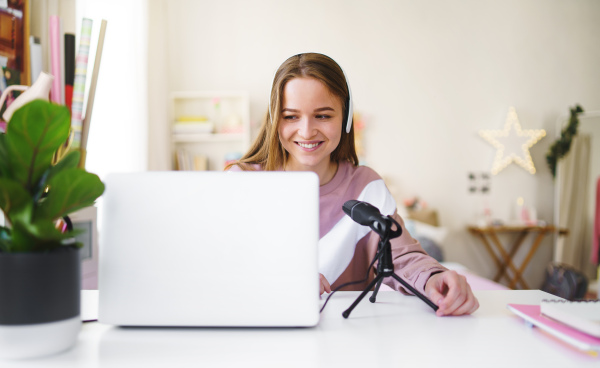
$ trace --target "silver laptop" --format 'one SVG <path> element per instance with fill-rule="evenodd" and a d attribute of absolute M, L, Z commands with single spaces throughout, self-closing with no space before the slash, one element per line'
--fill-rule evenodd
<path fill-rule="evenodd" d="M 249 326 L 268 327 L 315 326 L 319 319 L 319 286 L 317 262 L 317 247 L 319 236 L 319 178 L 312 172 L 144 172 L 109 175 L 105 181 L 99 255 L 99 322 L 124 326 Z"/>

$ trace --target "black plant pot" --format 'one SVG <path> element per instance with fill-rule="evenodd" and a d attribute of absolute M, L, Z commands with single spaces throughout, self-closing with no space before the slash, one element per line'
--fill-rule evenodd
<path fill-rule="evenodd" d="M 46 253 L 0 253 L 0 357 L 12 359 L 30 358 L 51 354 L 68 349 L 74 344 L 81 326 L 80 317 L 80 266 L 79 249 L 67 247 L 63 247 L 54 251 Z"/>

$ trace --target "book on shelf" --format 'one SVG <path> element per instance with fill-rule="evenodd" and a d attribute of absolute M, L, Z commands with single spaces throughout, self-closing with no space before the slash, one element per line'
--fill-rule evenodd
<path fill-rule="evenodd" d="M 199 154 L 192 155 L 186 150 L 181 148 L 176 150 L 176 165 L 175 169 L 181 171 L 204 171 L 208 170 L 208 160 L 207 156 Z"/>
<path fill-rule="evenodd" d="M 600 338 L 600 300 L 587 300 L 577 301 L 555 300 L 548 300 L 544 299 L 540 304 L 541 314 L 573 328 L 593 336 Z"/>
<path fill-rule="evenodd" d="M 208 158 L 204 155 L 195 155 L 193 158 L 193 167 L 195 171 L 204 171 L 208 170 Z"/>

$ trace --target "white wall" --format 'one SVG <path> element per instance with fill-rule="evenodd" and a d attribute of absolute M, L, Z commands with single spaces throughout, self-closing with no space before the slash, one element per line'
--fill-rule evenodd
<path fill-rule="evenodd" d="M 357 109 L 366 119 L 365 141 L 368 164 L 389 180 L 399 199 L 417 195 L 439 210 L 442 224 L 451 230 L 445 249 L 447 259 L 460 262 L 485 276 L 492 277 L 496 268 L 483 248 L 464 230 L 481 204 L 481 198 L 467 193 L 467 173 L 471 171 L 490 171 L 495 150 L 477 135 L 480 129 L 502 129 L 510 105 L 515 107 L 523 128 L 546 129 L 549 136 L 532 148 L 531 153 L 538 173 L 533 176 L 514 164 L 493 178 L 490 204 L 495 218 L 509 219 L 515 199 L 520 196 L 537 208 L 539 218 L 552 222 L 553 204 L 553 181 L 543 158 L 555 134 L 556 119 L 577 102 L 590 111 L 600 109 L 600 54 L 598 46 L 600 2 L 593 0 L 515 0 L 497 1 L 465 0 L 393 1 L 307 0 L 295 2 L 272 0 L 232 0 L 210 1 L 176 0 L 150 0 L 150 34 L 163 30 L 160 37 L 150 37 L 149 52 L 153 59 L 149 72 L 149 95 L 158 102 L 150 107 L 151 129 L 161 133 L 151 138 L 150 145 L 155 148 L 149 164 L 151 169 L 165 168 L 166 146 L 161 136 L 166 132 L 166 90 L 250 90 L 252 119 L 257 125 L 266 110 L 272 74 L 283 60 L 297 52 L 314 51 L 329 54 L 342 65 L 349 77 Z M 525 275 L 535 288 L 541 283 L 543 269 L 551 259 L 552 245 L 548 239 L 537 253 Z"/>

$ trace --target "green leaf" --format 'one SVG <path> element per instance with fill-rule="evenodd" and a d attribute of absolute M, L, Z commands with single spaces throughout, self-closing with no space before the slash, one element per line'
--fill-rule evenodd
<path fill-rule="evenodd" d="M 35 211 L 34 216 L 34 221 L 45 219 L 53 220 L 59 218 L 82 208 L 92 205 L 97 198 L 104 192 L 104 185 L 97 175 L 89 173 L 82 169 L 76 168 L 70 168 L 54 175 L 52 179 L 48 181 L 49 191 L 47 196 Z"/>
<path fill-rule="evenodd" d="M 7 126 L 6 138 L 8 159 L 13 178 L 19 182 L 30 191 L 35 188 L 44 172 L 50 168 L 55 151 L 67 140 L 70 128 L 70 117 L 68 108 L 41 100 L 35 100 L 16 110 Z"/>
<path fill-rule="evenodd" d="M 0 207 L 9 219 L 11 222 L 17 220 L 30 221 L 33 207 L 33 200 L 30 194 L 17 182 L 8 178 L 0 178 Z"/>
<path fill-rule="evenodd" d="M 57 229 L 52 221 L 43 220 L 35 223 L 14 222 L 12 230 L 12 239 L 13 237 L 12 248 L 13 252 L 35 251 L 50 250 L 62 246 L 64 241 L 68 239 L 71 239 L 81 231 L 63 233 Z"/>
<path fill-rule="evenodd" d="M 4 134 L 0 134 L 0 177 L 10 177 L 10 167 L 8 163 L 8 154 L 6 144 L 6 135 Z"/>
<path fill-rule="evenodd" d="M 60 160 L 56 165 L 52 166 L 43 173 L 40 178 L 38 182 L 32 191 L 34 200 L 37 203 L 42 197 L 47 187 L 47 182 L 54 176 L 58 173 L 62 171 L 70 168 L 74 168 L 78 167 L 81 155 L 79 151 L 72 151 Z"/>
<path fill-rule="evenodd" d="M 64 170 L 78 167 L 81 155 L 79 150 L 69 152 L 67 155 L 66 155 L 55 165 L 51 167 L 48 175 L 47 180 L 49 180 L 58 173 Z"/>
<path fill-rule="evenodd" d="M 27 252 L 39 247 L 44 243 L 38 239 L 19 221 L 13 223 L 12 232 L 12 241 L 11 252 Z"/>

